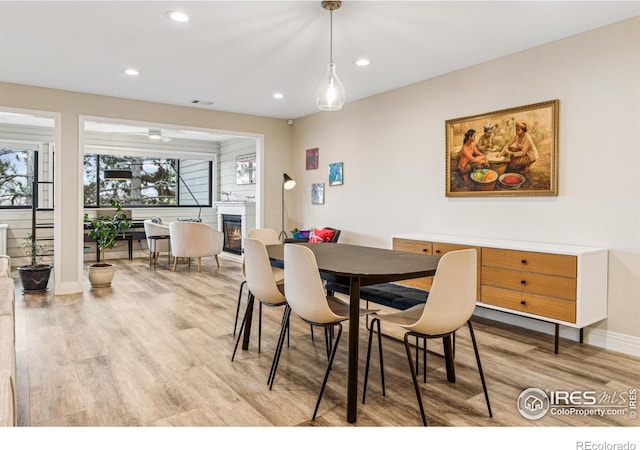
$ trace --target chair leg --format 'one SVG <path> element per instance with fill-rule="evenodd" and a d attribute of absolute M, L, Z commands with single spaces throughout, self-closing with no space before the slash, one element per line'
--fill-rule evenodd
<path fill-rule="evenodd" d="M 258 353 L 261 353 L 261 339 L 262 319 L 262 302 L 260 302 L 259 305 L 259 316 L 258 335 Z"/>
<path fill-rule="evenodd" d="M 479 354 L 476 340 L 472 325 L 470 319 L 467 323 L 472 341 L 474 349 L 477 364 L 484 392 L 486 402 L 490 418 L 492 416 L 492 412 L 491 408 L 487 389 L 483 372 L 482 368 Z"/>
<path fill-rule="evenodd" d="M 410 345 L 408 340 L 410 333 L 405 333 L 404 340 L 405 348 L 409 364 L 413 382 L 416 395 L 418 402 L 423 424 L 425 426 L 427 426 L 427 423 L 424 411 L 420 390 L 418 385 L 417 378 L 413 361 Z"/>
<path fill-rule="evenodd" d="M 215 257 L 215 258 L 217 265 L 218 269 L 220 266 L 220 264 L 218 255 L 214 255 Z"/>
<path fill-rule="evenodd" d="M 237 324 L 240 310 L 242 294 L 244 285 L 246 284 L 246 280 L 241 283 L 240 288 L 237 305 L 236 313 L 234 323 L 234 327 L 233 336 L 237 335 L 236 334 Z"/>
<path fill-rule="evenodd" d="M 315 408 L 312 418 L 312 421 L 316 421 L 315 420 L 320 403 L 325 390 L 329 374 L 332 368 L 333 361 L 335 357 L 337 348 L 339 343 L 342 332 L 342 323 L 336 324 L 338 328 L 338 332 L 335 338 L 335 340 L 325 375 L 323 381 L 322 385 Z M 331 334 L 333 334 L 333 325 L 331 325 Z"/>
<path fill-rule="evenodd" d="M 423 338 L 423 383 L 426 383 L 427 379 L 427 359 L 426 361 L 427 353 L 427 337 Z"/>
<path fill-rule="evenodd" d="M 416 374 L 419 374 L 420 370 L 419 369 L 419 336 L 416 335 L 415 338 L 416 353 L 415 360 L 416 360 L 415 364 L 416 370 Z"/>
<path fill-rule="evenodd" d="M 234 349 L 231 360 L 232 361 L 234 360 L 235 356 L 239 343 L 243 336 L 243 331 L 246 323 L 248 312 L 253 307 L 254 299 L 255 297 L 249 291 L 249 295 L 247 304 L 247 308 L 244 315 L 238 335 L 238 337 Z"/>
<path fill-rule="evenodd" d="M 282 321 L 282 325 L 278 342 L 274 355 L 270 372 L 269 379 L 268 377 L 269 390 L 272 389 L 275 378 L 279 361 L 281 354 L 282 348 L 284 344 L 285 335 L 288 331 L 290 320 L 290 316 L 291 310 L 290 306 L 286 303 Z"/>
<path fill-rule="evenodd" d="M 363 391 L 363 396 L 362 403 L 365 404 L 366 394 L 366 390 L 368 382 L 368 378 L 370 363 L 370 358 L 372 343 L 372 337 L 374 326 L 377 326 L 379 356 L 381 375 L 382 395 L 385 396 L 386 395 L 385 391 L 384 372 L 382 345 L 381 335 L 380 328 L 380 320 L 377 318 L 373 318 L 371 322 L 369 328 L 369 337 L 367 355 L 365 370 L 364 382 Z"/>
<path fill-rule="evenodd" d="M 197 258 L 198 268 L 198 272 L 201 272 L 202 264 L 202 258 L 200 257 Z"/>
<path fill-rule="evenodd" d="M 314 333 L 313 325 L 310 325 L 310 330 L 311 334 L 312 342 L 315 342 Z"/>
<path fill-rule="evenodd" d="M 177 257 L 174 257 L 173 272 L 175 272 L 177 267 L 178 259 Z"/>

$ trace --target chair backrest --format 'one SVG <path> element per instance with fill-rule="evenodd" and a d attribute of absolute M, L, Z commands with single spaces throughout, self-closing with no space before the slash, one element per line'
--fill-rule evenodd
<path fill-rule="evenodd" d="M 467 322 L 473 313 L 476 305 L 477 273 L 477 249 L 466 249 L 449 252 L 442 256 L 438 265 L 424 310 L 418 322 L 408 328 L 414 331 L 431 335 L 438 335 L 448 333 L 456 330 Z"/>
<path fill-rule="evenodd" d="M 154 223 L 151 219 L 147 219 L 143 221 L 144 225 L 145 235 L 148 236 L 169 235 L 169 226 L 165 224 Z"/>
<path fill-rule="evenodd" d="M 328 242 L 337 243 L 341 232 L 341 231 L 342 230 L 329 227 L 325 227 L 326 229 L 335 231 L 334 232 L 332 239 Z"/>
<path fill-rule="evenodd" d="M 148 248 L 153 252 L 158 251 L 163 252 L 167 252 L 169 249 L 169 242 L 165 240 L 159 241 L 148 239 L 149 237 L 156 236 L 164 236 L 170 234 L 169 225 L 165 224 L 159 224 L 154 222 L 150 219 L 146 219 L 144 222 L 144 228 L 147 239 Z"/>
<path fill-rule="evenodd" d="M 245 278 L 250 292 L 259 300 L 264 302 L 273 304 L 284 303 L 285 297 L 279 289 L 274 278 L 268 254 L 264 243 L 257 239 L 249 238 L 244 239 L 244 256 Z"/>
<path fill-rule="evenodd" d="M 280 244 L 280 242 L 277 231 L 273 229 L 267 228 L 258 228 L 256 229 L 248 230 L 247 237 L 254 239 L 257 239 L 264 243 L 265 245 Z"/>
<path fill-rule="evenodd" d="M 194 257 L 213 256 L 221 253 L 223 248 L 224 240 L 224 234 L 205 223 L 191 222 L 171 222 L 169 226 L 171 245 L 173 255 L 177 257 Z"/>
<path fill-rule="evenodd" d="M 304 246 L 293 244 L 286 244 L 284 248 L 285 294 L 288 304 L 295 313 L 306 321 L 321 324 L 342 322 L 348 318 L 336 314 L 330 309 L 319 272 L 315 256 L 310 249 Z"/>

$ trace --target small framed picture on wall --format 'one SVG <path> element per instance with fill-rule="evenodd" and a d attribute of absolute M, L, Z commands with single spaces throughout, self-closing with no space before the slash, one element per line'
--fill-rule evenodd
<path fill-rule="evenodd" d="M 324 204 L 324 183 L 313 183 L 311 187 L 311 200 L 312 204 Z"/>
<path fill-rule="evenodd" d="M 319 161 L 319 148 L 314 148 L 310 149 L 306 149 L 306 170 L 311 170 L 318 169 Z"/>
<path fill-rule="evenodd" d="M 335 163 L 329 163 L 329 186 L 342 185 L 343 183 L 343 162 L 339 162 Z"/>

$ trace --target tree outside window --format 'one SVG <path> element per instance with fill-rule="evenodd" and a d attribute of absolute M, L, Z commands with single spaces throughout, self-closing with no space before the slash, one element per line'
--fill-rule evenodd
<path fill-rule="evenodd" d="M 180 171 L 180 160 L 163 158 L 85 154 L 84 161 L 84 196 L 85 206 L 108 206 L 112 199 L 116 199 L 124 206 L 181 206 L 179 191 L 181 186 L 177 186 L 178 177 L 176 170 Z M 105 170 L 124 170 L 132 171 L 132 178 L 124 180 L 103 180 L 102 175 Z M 210 164 L 205 162 L 209 169 L 206 174 L 198 176 L 210 187 L 211 171 Z M 209 194 L 202 203 L 210 203 Z"/>
<path fill-rule="evenodd" d="M 33 163 L 33 151 L 8 148 L 2 147 L 0 150 L 0 207 L 15 207 L 17 206 L 30 207 L 32 203 L 32 199 Z"/>

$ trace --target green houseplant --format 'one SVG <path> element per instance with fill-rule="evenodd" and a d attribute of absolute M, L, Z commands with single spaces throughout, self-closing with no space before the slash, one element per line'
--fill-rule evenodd
<path fill-rule="evenodd" d="M 25 255 L 31 258 L 31 264 L 18 267 L 18 270 L 24 292 L 46 292 L 52 268 L 52 264 L 42 264 L 43 255 L 47 252 L 47 247 L 33 238 L 31 233 L 24 238 L 21 246 Z"/>
<path fill-rule="evenodd" d="M 115 265 L 105 262 L 105 250 L 113 248 L 117 246 L 117 239 L 119 235 L 124 236 L 126 230 L 132 226 L 132 220 L 127 217 L 118 201 L 111 200 L 110 205 L 116 209 L 112 217 L 103 215 L 93 219 L 88 219 L 88 214 L 84 213 L 84 221 L 87 225 L 90 237 L 95 240 L 98 246 L 100 257 L 98 262 L 94 263 L 89 266 L 89 279 L 93 287 L 105 287 L 110 286 L 115 270 Z"/>

